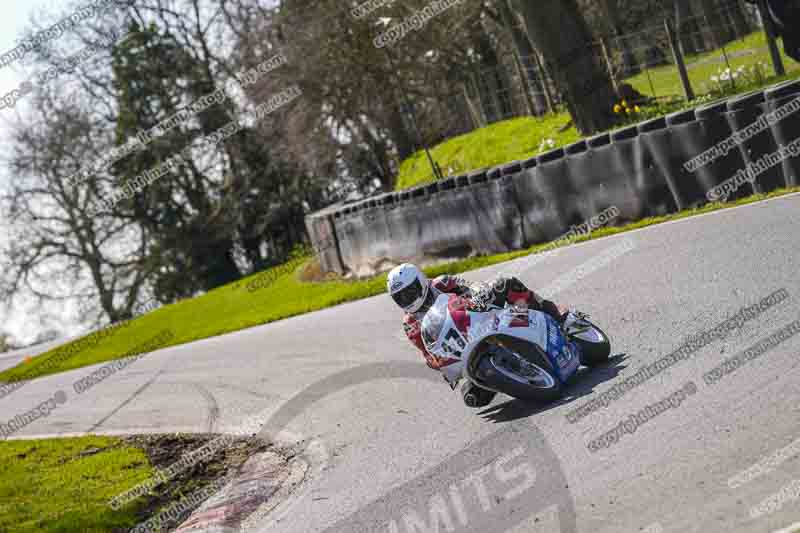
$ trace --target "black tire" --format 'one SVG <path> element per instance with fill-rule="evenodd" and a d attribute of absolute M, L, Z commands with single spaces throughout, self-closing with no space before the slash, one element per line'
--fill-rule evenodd
<path fill-rule="evenodd" d="M 488 406 L 496 395 L 497 394 L 493 391 L 481 388 L 470 382 L 465 382 L 461 389 L 462 398 L 466 406 L 473 408 L 479 408 Z"/>
<path fill-rule="evenodd" d="M 510 349 L 497 346 L 490 347 L 481 358 L 476 374 L 491 387 L 519 400 L 541 403 L 556 401 L 563 395 L 564 387 L 558 378 L 549 360 L 539 347 L 525 342 L 516 343 L 512 341 L 513 345 L 509 347 L 528 361 L 536 365 L 548 373 L 552 381 L 552 385 L 546 388 L 524 383 L 509 377 L 500 371 L 496 358 L 502 357 L 502 352 Z"/>
<path fill-rule="evenodd" d="M 596 343 L 587 341 L 573 336 L 571 340 L 580 346 L 581 353 L 580 361 L 584 366 L 591 367 L 600 365 L 608 361 L 611 351 L 609 338 L 599 327 L 589 322 L 595 330 L 599 332 L 604 341 Z"/>

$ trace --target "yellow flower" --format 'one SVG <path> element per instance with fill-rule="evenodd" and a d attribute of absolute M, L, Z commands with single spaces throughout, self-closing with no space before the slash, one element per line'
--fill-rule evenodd
<path fill-rule="evenodd" d="M 634 107 L 634 111 L 637 113 L 641 112 L 640 111 L 640 109 L 638 105 L 635 105 Z"/>
<path fill-rule="evenodd" d="M 615 113 L 620 113 L 621 109 L 621 106 L 618 104 L 616 104 L 613 109 Z"/>
<path fill-rule="evenodd" d="M 629 114 L 631 113 L 631 109 L 630 108 L 626 108 L 626 113 Z"/>
<path fill-rule="evenodd" d="M 628 107 L 628 106 L 625 100 L 622 100 L 622 104 L 624 107 Z"/>

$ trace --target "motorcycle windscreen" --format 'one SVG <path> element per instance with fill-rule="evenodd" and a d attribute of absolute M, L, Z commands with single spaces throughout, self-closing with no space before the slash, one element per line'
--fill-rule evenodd
<path fill-rule="evenodd" d="M 449 311 L 448 303 L 450 294 L 441 294 L 423 318 L 421 335 L 424 345 L 430 354 L 443 358 L 455 358 L 460 359 L 463 350 L 467 343 L 453 321 Z"/>

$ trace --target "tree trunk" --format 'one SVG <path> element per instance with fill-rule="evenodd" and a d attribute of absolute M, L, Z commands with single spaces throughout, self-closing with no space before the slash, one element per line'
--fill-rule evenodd
<path fill-rule="evenodd" d="M 559 87 L 564 92 L 567 107 L 579 132 L 585 135 L 610 128 L 616 122 L 612 109 L 616 98 L 611 81 L 606 69 L 591 47 L 591 35 L 585 20 L 579 11 L 576 0 L 518 0 L 518 4 L 534 43 L 544 56 L 550 71 L 555 77 Z"/>
<path fill-rule="evenodd" d="M 392 140 L 398 152 L 397 156 L 400 162 L 404 160 L 414 153 L 415 143 L 409 132 L 400 110 L 397 106 L 392 106 L 390 111 L 388 128 L 391 133 Z"/>
<path fill-rule="evenodd" d="M 394 176 L 392 175 L 388 148 L 386 144 L 382 139 L 373 137 L 372 130 L 363 120 L 360 124 L 359 133 L 362 142 L 367 145 L 374 159 L 374 172 L 379 175 L 378 178 L 381 184 L 381 188 L 383 192 L 392 192 L 394 185 Z"/>
<path fill-rule="evenodd" d="M 204 249 L 195 251 L 193 259 L 197 265 L 197 270 L 203 274 L 199 277 L 204 286 L 204 290 L 208 291 L 220 286 L 233 282 L 241 278 L 242 274 L 239 270 L 233 258 L 233 243 L 229 240 L 222 240 L 214 243 Z"/>

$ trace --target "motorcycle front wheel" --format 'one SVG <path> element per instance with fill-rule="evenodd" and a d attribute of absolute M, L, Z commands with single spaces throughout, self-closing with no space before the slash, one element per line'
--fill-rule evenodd
<path fill-rule="evenodd" d="M 610 341 L 608 337 L 599 327 L 584 319 L 589 327 L 584 331 L 569 336 L 570 340 L 576 343 L 580 350 L 580 362 L 585 366 L 591 367 L 600 365 L 608 361 L 610 354 Z"/>
<path fill-rule="evenodd" d="M 481 360 L 476 374 L 494 389 L 521 400 L 539 402 L 549 402 L 560 398 L 563 393 L 563 385 L 555 373 L 550 361 L 538 346 L 526 343 L 524 349 L 514 346 L 507 346 L 503 343 L 490 345 Z"/>

